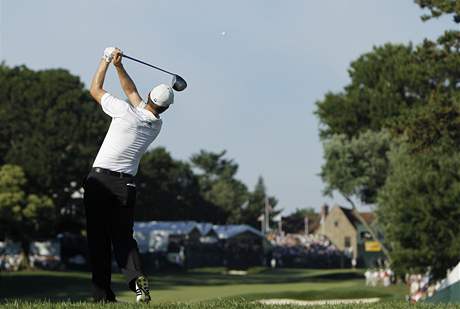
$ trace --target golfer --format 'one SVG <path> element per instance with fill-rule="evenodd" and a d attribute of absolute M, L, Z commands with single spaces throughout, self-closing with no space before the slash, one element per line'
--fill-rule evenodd
<path fill-rule="evenodd" d="M 173 92 L 170 86 L 162 84 L 152 89 L 148 96 L 146 104 L 141 98 L 133 82 L 121 64 L 122 52 L 118 48 L 110 47 L 105 49 L 103 57 L 93 78 L 90 90 L 91 95 L 101 106 L 103 111 L 112 118 L 111 124 L 84 185 L 85 192 L 84 196 L 87 224 L 87 234 L 92 275 L 94 301 L 115 302 L 116 298 L 111 288 L 111 254 L 113 249 L 115 259 L 126 279 L 129 289 L 136 292 L 136 302 L 149 302 L 150 298 L 148 280 L 142 270 L 137 244 L 133 236 L 133 226 L 136 197 L 136 188 L 135 177 L 141 157 L 149 146 L 159 134 L 162 124 L 160 116 L 173 102 Z M 129 101 L 120 100 L 103 89 L 103 85 L 110 62 L 115 66 L 123 90 Z"/>

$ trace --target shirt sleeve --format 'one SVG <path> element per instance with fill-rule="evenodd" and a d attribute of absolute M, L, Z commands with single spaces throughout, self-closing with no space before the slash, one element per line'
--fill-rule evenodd
<path fill-rule="evenodd" d="M 122 117 L 127 111 L 129 107 L 129 103 L 125 101 L 119 99 L 108 93 L 106 93 L 102 96 L 101 100 L 101 104 L 102 108 L 105 113 L 113 118 L 120 117 Z"/>

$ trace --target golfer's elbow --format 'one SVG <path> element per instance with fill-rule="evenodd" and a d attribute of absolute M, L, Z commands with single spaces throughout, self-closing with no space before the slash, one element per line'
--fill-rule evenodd
<path fill-rule="evenodd" d="M 96 98 L 98 91 L 100 88 L 97 87 L 93 85 L 91 85 L 90 89 L 90 93 L 93 98 Z"/>
<path fill-rule="evenodd" d="M 90 93 L 93 98 L 99 103 L 100 103 L 102 97 L 105 92 L 102 88 L 101 86 L 97 85 L 91 85 L 90 89 Z"/>

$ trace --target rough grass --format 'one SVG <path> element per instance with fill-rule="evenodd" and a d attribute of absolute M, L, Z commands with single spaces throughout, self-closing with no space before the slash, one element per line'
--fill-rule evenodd
<path fill-rule="evenodd" d="M 187 303 L 179 302 L 147 305 L 127 304 L 96 304 L 84 302 L 55 302 L 37 301 L 33 302 L 15 301 L 4 303 L 0 308 L 19 308 L 42 309 L 57 308 L 55 309 L 74 308 L 82 308 L 97 309 L 101 308 L 108 309 L 123 309 L 146 308 L 170 309 L 177 308 L 194 309 L 235 308 L 271 308 L 275 309 L 304 308 L 316 308 L 327 309 L 332 308 L 355 309 L 389 309 L 422 308 L 426 309 L 435 308 L 442 308 L 449 309 L 458 308 L 458 305 L 442 305 L 422 304 L 412 305 L 402 301 L 392 302 L 386 302 L 374 304 L 352 305 L 335 305 L 313 306 L 304 307 L 302 306 L 288 306 L 284 305 L 272 306 L 266 306 L 241 299 L 226 299 L 203 302 Z"/>

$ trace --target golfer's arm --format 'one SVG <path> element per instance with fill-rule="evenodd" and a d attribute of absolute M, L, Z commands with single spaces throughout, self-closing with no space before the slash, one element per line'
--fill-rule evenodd
<path fill-rule="evenodd" d="M 101 59 L 100 63 L 96 72 L 93 78 L 90 89 L 90 93 L 95 100 L 100 104 L 102 97 L 106 92 L 103 88 L 103 84 L 105 79 L 105 77 L 109 64 L 103 59 Z"/>
<path fill-rule="evenodd" d="M 142 100 L 140 96 L 134 83 L 126 71 L 121 63 L 120 64 L 120 65 L 115 66 L 120 82 L 122 88 L 125 94 L 128 98 L 132 105 L 137 106 L 141 103 Z"/>

